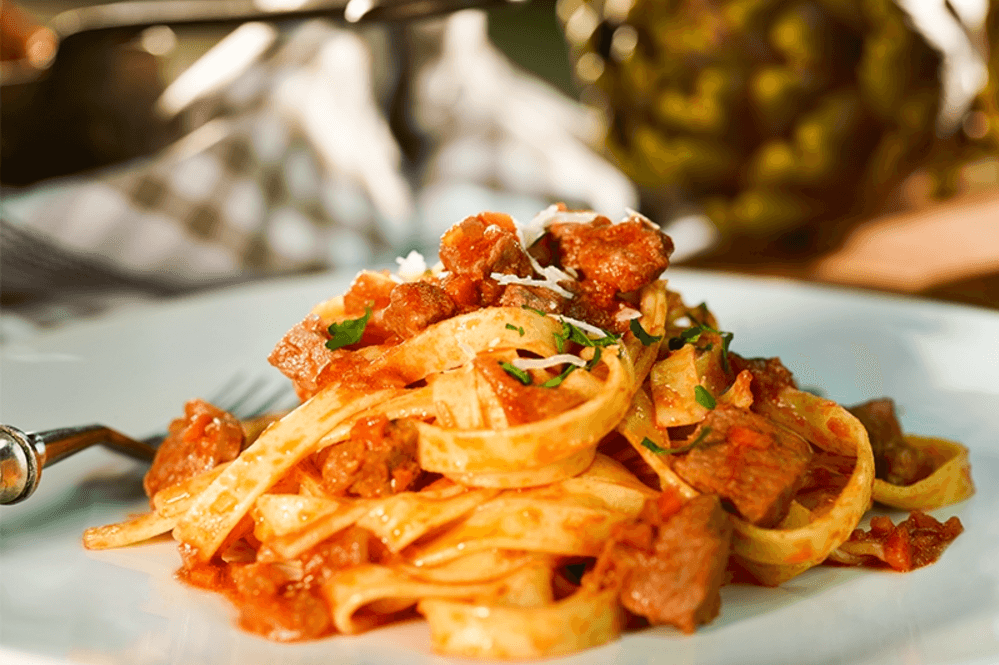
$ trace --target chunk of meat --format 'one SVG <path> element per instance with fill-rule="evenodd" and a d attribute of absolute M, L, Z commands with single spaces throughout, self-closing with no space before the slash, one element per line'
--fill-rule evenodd
<path fill-rule="evenodd" d="M 484 296 L 480 291 L 483 281 L 462 274 L 450 273 L 441 279 L 441 286 L 464 314 L 481 307 Z M 495 287 L 500 286 L 490 279 Z M 485 299 L 489 299 L 487 294 Z"/>
<path fill-rule="evenodd" d="M 277 641 L 294 641 L 319 638 L 333 633 L 334 629 L 329 605 L 321 591 L 321 586 L 339 570 L 369 562 L 370 533 L 357 527 L 351 527 L 331 538 L 318 544 L 294 560 L 275 563 L 261 561 L 230 565 L 231 585 L 227 591 L 239 611 L 239 624 L 243 629 Z"/>
<path fill-rule="evenodd" d="M 509 284 L 504 290 L 498 304 L 507 307 L 525 307 L 547 313 L 554 314 L 564 314 L 568 300 L 563 296 L 545 287 L 514 284 Z"/>
<path fill-rule="evenodd" d="M 928 565 L 938 560 L 942 553 L 964 529 L 959 517 L 953 516 L 943 523 L 920 511 L 913 511 L 907 519 L 895 526 L 888 516 L 877 516 L 871 519 L 870 529 L 866 531 L 859 529 L 854 530 L 848 540 L 840 546 L 839 551 L 851 558 L 854 564 L 876 567 L 889 567 L 895 570 L 905 572 Z"/>
<path fill-rule="evenodd" d="M 607 331 L 620 334 L 629 329 L 630 320 L 620 319 L 616 316 L 621 310 L 629 305 L 615 298 L 615 294 L 612 289 L 607 289 L 600 286 L 584 282 L 565 285 L 576 294 L 566 305 L 564 314 L 570 317 L 584 321 Z M 594 290 L 593 286 L 599 287 Z"/>
<path fill-rule="evenodd" d="M 755 358 L 747 359 L 734 353 L 729 353 L 729 362 L 732 370 L 736 376 L 743 371 L 749 371 L 752 377 L 750 386 L 755 403 L 770 402 L 774 401 L 781 390 L 787 387 L 793 388 L 797 387 L 792 374 L 781 362 L 779 358 Z"/>
<path fill-rule="evenodd" d="M 719 406 L 707 414 L 693 440 L 702 439 L 692 450 L 674 460 L 674 469 L 683 479 L 702 492 L 717 494 L 730 503 L 737 513 L 752 524 L 768 527 L 777 524 L 785 515 L 796 492 L 803 484 L 812 454 L 810 445 L 799 436 L 752 412 L 729 407 Z"/>
<path fill-rule="evenodd" d="M 842 493 L 849 481 L 857 461 L 855 457 L 836 454 L 819 449 L 813 456 L 806 472 L 804 482 L 795 497 L 796 501 L 816 515 L 821 515 L 829 510 Z"/>
<path fill-rule="evenodd" d="M 398 283 L 390 277 L 388 271 L 361 271 L 355 278 L 350 287 L 343 297 L 343 307 L 346 318 L 357 319 L 371 312 L 363 333 L 359 345 L 363 346 L 384 343 L 392 339 L 394 334 L 383 322 L 384 313 L 391 301 L 391 295 Z"/>
<path fill-rule="evenodd" d="M 502 408 L 510 426 L 542 420 L 566 411 L 586 401 L 583 396 L 564 387 L 555 389 L 531 385 L 525 385 L 504 370 L 495 356 L 480 354 L 474 361 L 475 368 L 481 377 L 489 384 Z"/>
<path fill-rule="evenodd" d="M 324 346 L 330 338 L 326 327 L 317 315 L 311 314 L 287 331 L 268 357 L 268 362 L 292 381 L 299 398 L 304 400 L 316 393 L 321 388 L 320 377 L 324 369 L 334 360 L 334 352 Z"/>
<path fill-rule="evenodd" d="M 368 308 L 376 311 L 384 309 L 390 303 L 391 293 L 397 284 L 388 276 L 387 271 L 380 272 L 360 271 L 343 297 L 345 313 L 349 316 L 356 317 L 363 315 Z"/>
<path fill-rule="evenodd" d="M 433 283 L 425 281 L 398 284 L 392 291 L 390 301 L 382 316 L 383 326 L 404 339 L 414 336 L 432 324 L 453 316 L 458 312 L 458 307 L 445 290 Z"/>
<path fill-rule="evenodd" d="M 692 633 L 697 625 L 711 622 L 721 610 L 720 588 L 723 583 L 731 546 L 732 524 L 716 495 L 700 495 L 682 504 L 676 492 L 667 489 L 657 501 L 649 501 L 638 522 L 618 527 L 597 563 L 595 571 L 614 569 L 621 578 L 620 601 L 631 613 L 647 618 L 652 624 L 671 624 L 686 633 Z"/>
<path fill-rule="evenodd" d="M 439 254 L 444 267 L 452 273 L 469 277 L 477 281 L 485 280 L 493 272 L 513 274 L 523 277 L 532 275 L 532 266 L 518 239 L 512 219 L 508 216 L 495 213 L 484 213 L 477 216 L 469 217 L 453 226 L 442 236 Z"/>
<path fill-rule="evenodd" d="M 383 415 L 358 419 L 354 425 L 347 440 L 333 445 L 318 454 L 317 459 L 325 489 L 336 496 L 345 494 L 364 497 L 380 497 L 404 491 L 414 484 L 422 474 L 417 459 L 417 430 L 413 424 L 405 420 L 390 421 Z"/>
<path fill-rule="evenodd" d="M 345 348 L 330 350 L 325 345 L 330 338 L 327 328 L 317 315 L 309 315 L 285 334 L 268 357 L 269 362 L 291 380 L 297 395 L 303 401 L 311 397 L 328 385 L 356 375 L 370 363 L 370 358 L 362 353 L 357 353 Z"/>
<path fill-rule="evenodd" d="M 674 247 L 671 239 L 660 231 L 637 219 L 612 224 L 607 218 L 601 217 L 591 223 L 554 223 L 547 229 L 557 242 L 561 266 L 579 271 L 584 285 L 591 283 L 604 287 L 595 289 L 597 294 L 633 291 L 657 279 L 668 266 Z"/>
<path fill-rule="evenodd" d="M 894 402 L 889 398 L 880 398 L 848 408 L 851 413 L 858 418 L 868 432 L 874 456 L 876 477 L 894 485 L 910 485 L 931 475 L 936 468 L 933 459 L 923 451 L 908 444 L 896 416 Z"/>
<path fill-rule="evenodd" d="M 195 399 L 186 402 L 183 417 L 173 420 L 169 426 L 168 435 L 160 445 L 150 468 L 144 478 L 144 489 L 150 499 L 163 488 L 185 481 L 213 468 L 219 464 L 235 459 L 241 450 L 244 440 L 244 432 L 240 423 L 235 417 L 203 400 Z"/>

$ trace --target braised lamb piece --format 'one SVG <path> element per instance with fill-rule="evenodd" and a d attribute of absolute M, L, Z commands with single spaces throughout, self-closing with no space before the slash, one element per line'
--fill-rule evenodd
<path fill-rule="evenodd" d="M 674 461 L 674 470 L 686 481 L 701 492 L 717 494 L 742 517 L 753 524 L 766 527 L 774 526 L 784 517 L 795 494 L 804 482 L 812 452 L 808 443 L 797 435 L 750 411 L 720 406 L 711 411 L 692 437 L 701 441 L 691 450 Z"/>
<path fill-rule="evenodd" d="M 649 501 L 636 522 L 619 527 L 596 564 L 594 574 L 605 579 L 616 577 L 620 580 L 620 601 L 627 610 L 656 624 L 670 624 L 687 633 L 692 633 L 697 625 L 711 622 L 720 612 L 720 588 L 723 582 L 730 552 L 732 525 L 717 496 L 701 495 L 681 504 L 674 493 L 662 492 L 659 501 Z"/>
<path fill-rule="evenodd" d="M 858 418 L 868 432 L 875 461 L 875 476 L 891 484 L 904 486 L 912 484 L 932 474 L 935 468 L 933 461 L 926 453 L 909 445 L 906 440 L 895 413 L 894 401 L 889 398 L 880 398 L 848 408 L 851 413 Z"/>
<path fill-rule="evenodd" d="M 152 465 L 144 477 L 144 489 L 150 499 L 163 488 L 185 481 L 237 457 L 244 444 L 244 432 L 240 423 L 235 417 L 203 400 L 196 399 L 186 402 L 184 416 L 173 420 L 169 426 L 168 434 L 159 447 Z"/>
<path fill-rule="evenodd" d="M 330 446 L 318 453 L 316 461 L 320 469 L 324 488 L 332 495 L 350 495 L 364 497 L 386 496 L 407 490 L 417 481 L 422 472 L 417 461 L 417 432 L 415 426 L 406 420 L 390 421 L 385 415 L 359 419 L 351 430 L 347 440 Z"/>

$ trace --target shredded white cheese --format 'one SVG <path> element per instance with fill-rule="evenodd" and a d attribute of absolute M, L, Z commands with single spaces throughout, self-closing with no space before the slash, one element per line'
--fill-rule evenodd
<path fill-rule="evenodd" d="M 399 267 L 396 273 L 404 279 L 411 280 L 417 279 L 426 273 L 428 269 L 426 262 L 422 254 L 413 249 L 406 257 L 397 257 L 395 260 Z"/>
<path fill-rule="evenodd" d="M 623 308 L 615 315 L 615 319 L 619 321 L 628 321 L 639 318 L 643 315 L 640 311 L 630 308 Z"/>
<path fill-rule="evenodd" d="M 518 235 L 525 250 L 531 246 L 546 232 L 547 226 L 546 221 L 550 219 L 550 215 L 558 210 L 557 206 L 552 205 L 539 213 L 526 225 L 522 225 L 515 221 Z"/>
<path fill-rule="evenodd" d="M 568 323 L 578 328 L 592 337 L 598 339 L 611 336 L 607 332 L 598 327 L 580 320 L 562 315 L 553 314 L 552 317 L 563 322 Z"/>
<path fill-rule="evenodd" d="M 518 234 L 525 248 L 529 247 L 543 235 L 551 224 L 556 222 L 579 223 L 593 222 L 599 215 L 595 212 L 589 211 L 574 212 L 561 210 L 554 204 L 539 213 L 526 225 L 518 225 Z"/>
<path fill-rule="evenodd" d="M 555 366 L 563 364 L 570 364 L 579 367 L 585 367 L 587 362 L 578 356 L 570 354 L 559 354 L 544 358 L 535 359 L 527 358 L 516 358 L 510 363 L 516 368 L 522 370 L 541 369 Z"/>
<path fill-rule="evenodd" d="M 627 216 L 625 220 L 636 218 L 657 230 L 662 227 L 641 213 L 633 209 L 626 207 L 625 210 Z"/>
<path fill-rule="evenodd" d="M 526 286 L 533 286 L 546 288 L 566 298 L 572 298 L 573 294 L 560 286 L 554 281 L 547 279 L 524 278 L 513 274 L 498 273 L 494 272 L 489 276 L 494 279 L 501 285 L 516 284 Z"/>
<path fill-rule="evenodd" d="M 565 280 L 571 281 L 575 278 L 556 266 L 543 266 L 532 256 L 528 253 L 526 253 L 528 259 L 534 271 L 549 281 L 556 283 Z"/>

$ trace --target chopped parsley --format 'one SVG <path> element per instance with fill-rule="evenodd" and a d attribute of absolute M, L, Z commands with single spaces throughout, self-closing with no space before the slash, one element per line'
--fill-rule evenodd
<path fill-rule="evenodd" d="M 368 321 L 372 314 L 372 307 L 367 307 L 364 315 L 357 319 L 347 320 L 340 322 L 335 322 L 328 327 L 328 331 L 331 337 L 325 344 L 326 348 L 334 350 L 357 343 L 361 340 Z"/>
<path fill-rule="evenodd" d="M 729 372 L 729 347 L 734 337 L 734 333 L 720 331 L 705 323 L 694 321 L 694 325 L 681 332 L 679 336 L 670 338 L 667 343 L 667 348 L 672 351 L 678 350 L 688 343 L 694 344 L 698 341 L 703 333 L 707 332 L 717 334 L 721 337 L 722 342 L 721 351 L 721 360 L 724 371 Z M 711 350 L 714 345 L 709 343 L 703 350 Z M 703 303 L 700 307 L 705 312 Z"/>
<path fill-rule="evenodd" d="M 509 330 L 513 330 L 518 332 L 520 336 L 525 336 L 525 328 L 521 327 L 513 325 L 514 324 L 506 323 L 505 328 Z"/>
<path fill-rule="evenodd" d="M 641 442 L 641 445 L 657 454 L 669 453 L 669 449 L 664 448 L 658 445 L 646 436 Z"/>
<path fill-rule="evenodd" d="M 716 400 L 701 384 L 694 387 L 694 393 L 695 401 L 706 409 L 714 409 L 716 405 Z"/>
<path fill-rule="evenodd" d="M 541 310 L 531 307 L 527 305 L 521 305 L 522 309 L 525 309 L 535 313 L 543 317 L 547 317 L 548 315 L 547 313 Z"/>
<path fill-rule="evenodd" d="M 711 432 L 711 427 L 704 427 L 694 441 L 686 445 L 675 448 L 664 448 L 656 444 L 647 437 L 643 438 L 641 445 L 657 454 L 679 454 L 687 452 L 700 445 Z"/>
<path fill-rule="evenodd" d="M 553 388 L 557 387 L 574 371 L 579 367 L 573 364 L 568 364 L 564 370 L 556 376 L 540 384 L 541 387 L 548 388 Z M 597 345 L 594 349 L 593 358 L 585 364 L 586 371 L 592 371 L 599 362 L 602 356 L 602 348 Z"/>
<path fill-rule="evenodd" d="M 667 348 L 672 351 L 678 350 L 685 345 L 686 341 L 680 337 L 673 337 L 668 340 L 667 344 Z"/>
<path fill-rule="evenodd" d="M 602 351 L 601 347 L 595 347 L 594 350 L 593 358 L 586 364 L 585 369 L 588 371 L 592 371 L 600 361 L 602 356 Z"/>
<path fill-rule="evenodd" d="M 637 319 L 631 319 L 629 326 L 630 330 L 639 340 L 644 346 L 649 346 L 652 344 L 661 340 L 663 336 L 662 335 L 654 336 L 645 331 Z"/>
<path fill-rule="evenodd" d="M 531 374 L 525 370 L 520 369 L 511 364 L 511 363 L 500 361 L 499 364 L 504 371 L 511 376 L 519 381 L 524 385 L 531 385 L 533 381 Z"/>
<path fill-rule="evenodd" d="M 541 387 L 546 388 L 554 388 L 560 385 L 568 375 L 572 373 L 578 366 L 569 363 L 566 368 L 558 375 L 540 384 Z"/>
<path fill-rule="evenodd" d="M 560 353 L 564 352 L 566 342 L 571 341 L 585 347 L 606 347 L 618 343 L 620 337 L 603 330 L 604 337 L 594 339 L 589 337 L 586 332 L 574 325 L 563 320 L 562 323 L 562 332 L 554 334 L 556 347 Z"/>
<path fill-rule="evenodd" d="M 724 371 L 728 372 L 730 368 L 729 361 L 729 347 L 731 342 L 734 337 L 734 333 L 730 332 L 722 332 L 720 333 L 722 340 L 722 347 L 721 352 L 722 364 Z"/>

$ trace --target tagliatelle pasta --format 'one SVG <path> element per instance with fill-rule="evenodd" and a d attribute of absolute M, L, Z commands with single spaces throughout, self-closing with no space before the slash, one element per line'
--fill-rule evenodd
<path fill-rule="evenodd" d="M 868 535 L 856 528 L 874 500 L 905 509 L 931 509 L 965 499 L 973 492 L 965 448 L 950 442 L 911 436 L 884 444 L 874 425 L 893 422 L 874 406 L 857 416 L 834 402 L 800 391 L 779 361 L 741 358 L 707 306 L 691 307 L 662 280 L 673 243 L 637 212 L 619 222 L 554 206 L 524 227 L 505 215 L 486 213 L 465 219 L 442 236 L 440 267 L 404 277 L 365 270 L 346 292 L 319 304 L 278 343 L 270 359 L 294 384 L 302 404 L 266 426 L 238 426 L 212 406 L 195 400 L 172 426 L 146 481 L 152 511 L 123 523 L 89 529 L 83 536 L 87 548 L 122 547 L 170 532 L 180 545 L 183 580 L 227 594 L 238 609 L 240 626 L 276 640 L 314 639 L 369 630 L 418 613 L 428 621 L 434 649 L 445 654 L 510 659 L 558 656 L 614 640 L 634 616 L 689 632 L 720 612 L 720 586 L 747 573 L 757 584 L 777 585 L 829 560 L 852 565 L 881 561 L 900 569 L 932 561 L 960 528 L 936 529 L 928 516 Z M 912 468 L 911 483 L 897 484 L 901 468 Z M 886 479 L 874 476 L 886 464 L 894 469 Z"/>

